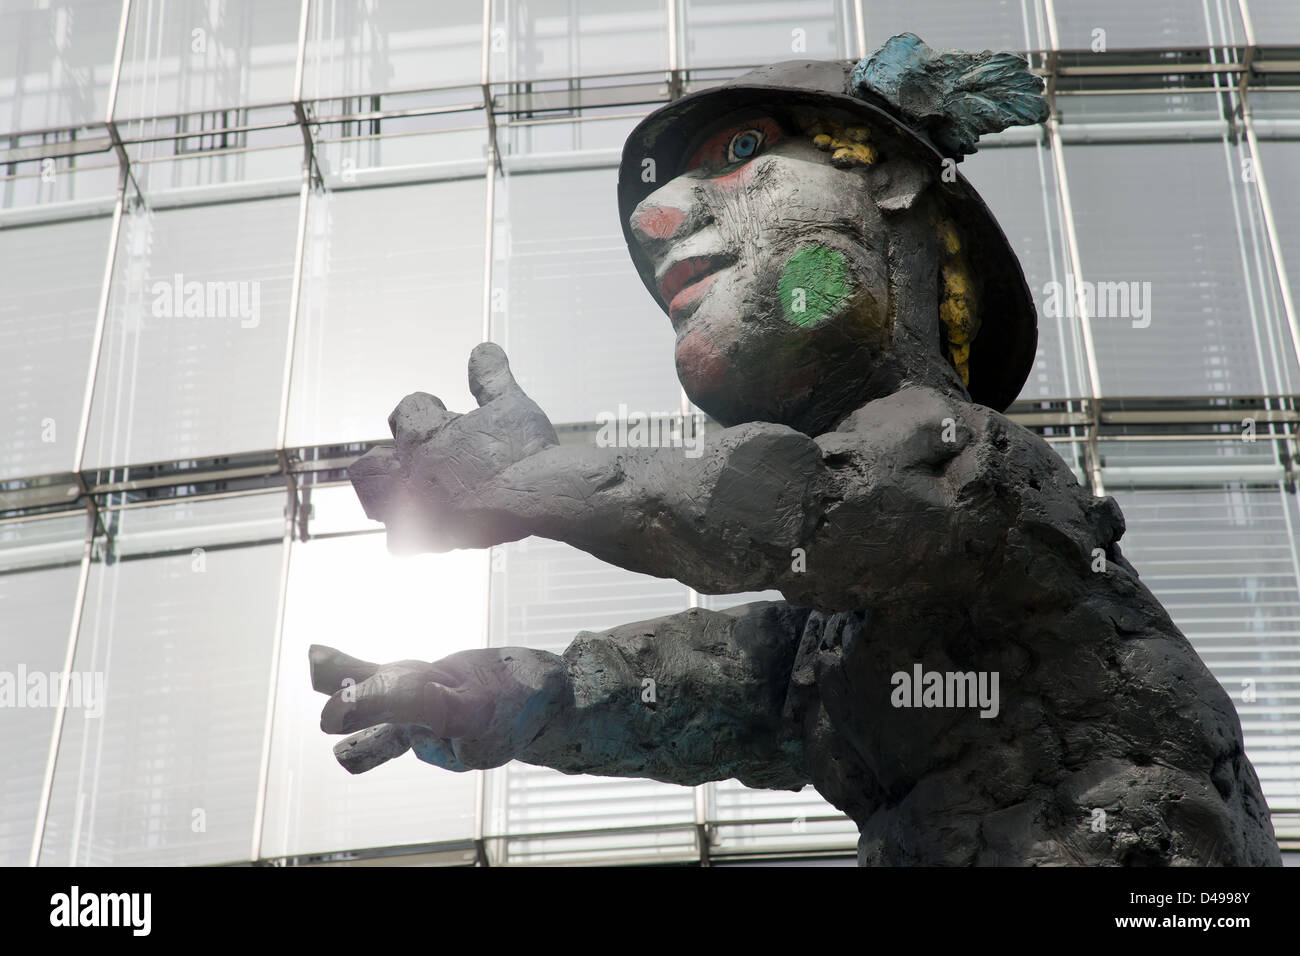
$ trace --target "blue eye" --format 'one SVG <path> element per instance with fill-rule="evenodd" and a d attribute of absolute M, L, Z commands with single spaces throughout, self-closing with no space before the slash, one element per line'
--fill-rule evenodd
<path fill-rule="evenodd" d="M 748 159 L 756 155 L 763 141 L 763 133 L 756 129 L 747 129 L 736 133 L 730 141 L 727 151 L 727 158 L 729 162 L 734 162 Z"/>

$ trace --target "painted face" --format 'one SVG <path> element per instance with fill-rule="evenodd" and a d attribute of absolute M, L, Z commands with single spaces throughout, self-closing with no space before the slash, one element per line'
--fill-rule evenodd
<path fill-rule="evenodd" d="M 789 129 L 771 115 L 734 114 L 703 133 L 680 175 L 643 200 L 631 214 L 632 232 L 654 268 L 655 280 L 677 334 L 676 356 L 679 378 L 695 403 L 726 424 L 748 420 L 795 421 L 814 392 L 852 362 L 860 373 L 888 342 L 886 244 L 882 216 L 864 187 L 863 171 L 872 155 L 870 146 L 854 146 L 861 162 L 850 165 L 807 132 Z"/>

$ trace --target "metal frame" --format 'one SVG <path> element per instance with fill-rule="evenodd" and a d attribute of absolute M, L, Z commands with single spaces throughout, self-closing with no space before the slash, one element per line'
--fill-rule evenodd
<path fill-rule="evenodd" d="M 65 652 L 67 670 L 73 667 L 96 538 L 106 534 L 104 514 L 182 497 L 201 499 L 268 493 L 282 486 L 286 502 L 284 549 L 251 855 L 260 861 L 289 566 L 294 539 L 311 539 L 304 498 L 311 487 L 343 483 L 343 468 L 373 442 L 286 448 L 298 322 L 301 315 L 308 204 L 323 183 L 317 130 L 353 123 L 464 114 L 467 129 L 487 129 L 482 338 L 490 338 L 496 176 L 502 172 L 501 128 L 612 117 L 599 111 L 621 107 L 620 116 L 633 116 L 747 67 L 683 68 L 680 30 L 687 0 L 666 0 L 668 46 L 665 72 L 573 77 L 534 83 L 491 80 L 492 0 L 483 0 L 480 83 L 385 94 L 402 99 L 425 93 L 428 105 L 332 114 L 322 107 L 338 100 L 304 100 L 303 81 L 310 40 L 311 0 L 301 0 L 293 89 L 288 102 L 232 110 L 241 121 L 220 131 L 250 135 L 297 126 L 303 139 L 297 235 L 275 448 L 242 453 L 240 463 L 215 462 L 195 470 L 193 462 L 136 463 L 120 469 L 85 470 L 85 456 L 124 212 L 132 203 L 150 201 L 136 180 L 135 165 L 178 158 L 131 158 L 130 147 L 150 143 L 176 143 L 205 134 L 186 129 L 199 112 L 152 117 L 172 122 L 173 133 L 147 133 L 115 118 L 133 3 L 122 0 L 107 106 L 101 127 L 14 131 L 0 154 L 0 167 L 112 153 L 120 172 L 71 473 L 21 478 L 0 489 L 0 523 L 13 524 L 84 511 L 87 519 L 74 610 Z M 1045 75 L 1052 114 L 1045 133 L 1057 182 L 1056 195 L 1070 273 L 1081 289 L 1082 268 L 1063 154 L 1058 96 L 1125 95 L 1168 91 L 1174 76 L 1185 90 L 1232 90 L 1241 102 L 1240 124 L 1254 168 L 1269 260 L 1279 283 L 1291 348 L 1300 362 L 1300 316 L 1281 248 L 1249 98 L 1253 90 L 1300 90 L 1300 47 L 1259 48 L 1247 0 L 1235 0 L 1246 35 L 1243 46 L 1211 48 L 1208 63 L 1189 52 L 1175 61 L 1157 60 L 1155 50 L 1083 55 L 1060 47 L 1054 0 L 1042 0 L 1033 7 L 1049 38 L 1047 50 L 1031 51 L 1031 62 Z M 1095 494 L 1104 493 L 1101 441 L 1221 441 L 1246 410 L 1262 424 L 1257 440 L 1273 442 L 1287 489 L 1295 491 L 1294 463 L 1300 456 L 1300 396 L 1290 394 L 1222 399 L 1129 400 L 1102 394 L 1090 319 L 1080 304 L 1079 349 L 1089 394 L 1018 406 L 1009 416 L 1056 442 L 1083 446 L 1086 476 Z M 29 863 L 38 864 L 68 702 L 61 693 L 50 744 Z M 707 785 L 696 788 L 694 824 L 699 862 L 709 864 L 713 793 Z M 490 863 L 484 824 L 487 798 L 486 777 L 478 771 L 473 849 L 479 865 Z M 845 1 L 853 34 L 846 40 L 859 57 L 866 53 L 864 0 Z M 39 209 L 0 210 L 0 225 L 41 219 Z M 274 147 L 246 143 L 219 151 L 236 154 Z M 423 134 L 416 131 L 352 136 L 352 140 Z M 1065 77 L 1084 86 L 1066 95 L 1059 82 Z M 581 439 L 584 425 L 561 428 L 571 440 Z M 292 120 L 275 117 L 277 106 L 291 107 Z M 387 851 L 365 850 L 351 856 L 377 855 Z M 346 98 L 380 103 L 379 96 Z"/>

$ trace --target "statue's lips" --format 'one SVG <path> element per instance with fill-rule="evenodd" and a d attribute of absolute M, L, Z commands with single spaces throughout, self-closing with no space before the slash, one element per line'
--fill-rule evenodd
<path fill-rule="evenodd" d="M 675 263 L 666 270 L 659 282 L 662 300 L 667 303 L 670 316 L 676 319 L 678 313 L 698 301 L 717 277 L 718 272 L 734 261 L 733 257 L 721 255 L 690 256 Z"/>

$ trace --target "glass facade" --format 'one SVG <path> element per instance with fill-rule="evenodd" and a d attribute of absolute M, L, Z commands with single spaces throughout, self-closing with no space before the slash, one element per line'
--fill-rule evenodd
<path fill-rule="evenodd" d="M 319 642 L 379 661 L 511 644 L 561 651 L 576 634 L 700 606 L 720 608 L 771 595 L 702 596 L 677 583 L 627 573 L 566 546 L 535 538 L 483 552 L 392 559 L 342 471 L 386 432 L 386 416 L 405 393 L 421 390 L 467 408 L 466 354 L 485 337 L 505 346 L 519 379 L 570 442 L 592 441 L 600 412 L 680 410 L 670 327 L 633 272 L 616 214 L 615 171 L 625 134 L 657 105 L 765 63 L 794 58 L 857 58 L 904 29 L 939 47 L 1020 49 L 1047 78 L 1053 120 L 993 137 L 962 165 L 1012 240 L 1039 308 L 1039 354 L 1012 417 L 1043 435 L 1094 492 L 1116 495 L 1129 518 L 1124 549 L 1234 699 L 1284 847 L 1300 850 L 1300 516 L 1296 503 L 1300 377 L 1300 9 L 1290 0 L 909 0 L 373 0 L 184 0 L 0 0 L 0 671 L 31 677 L 22 706 L 0 708 L 0 761 L 7 769 L 0 811 L 0 863 L 59 864 L 343 863 L 386 858 L 446 864 L 632 863 L 854 853 L 855 827 L 816 794 L 750 790 L 730 780 L 691 789 L 642 780 L 570 776 L 522 764 L 456 775 L 405 757 L 356 778 L 336 766 L 307 677 L 306 648 Z"/>

